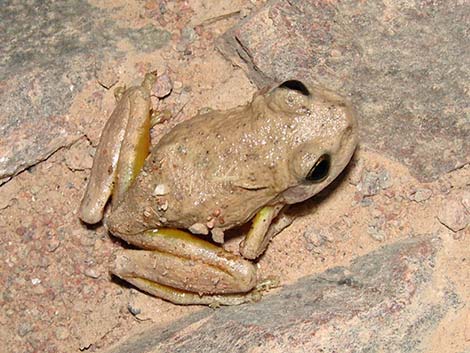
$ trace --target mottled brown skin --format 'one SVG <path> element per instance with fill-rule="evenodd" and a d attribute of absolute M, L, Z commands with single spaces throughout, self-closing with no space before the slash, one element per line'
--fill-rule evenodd
<path fill-rule="evenodd" d="M 187 229 L 196 223 L 206 224 L 209 218 L 215 218 L 215 228 L 229 229 L 248 222 L 262 207 L 279 203 L 296 203 L 308 198 L 322 189 L 336 177 L 350 159 L 356 143 L 355 122 L 351 108 L 329 92 L 315 87 L 310 89 L 313 97 L 304 97 L 296 92 L 280 89 L 256 96 L 252 103 L 243 107 L 227 111 L 215 111 L 195 117 L 178 125 L 155 145 L 145 164 L 142 172 L 108 220 L 108 224 L 113 234 L 133 234 L 163 226 Z M 307 183 L 304 179 L 312 165 L 302 166 L 300 162 L 304 158 L 312 163 L 326 151 L 332 155 L 332 167 L 329 176 L 320 184 Z M 153 194 L 158 185 L 165 185 L 167 194 L 158 196 Z M 159 210 L 156 205 L 168 202 L 166 211 Z M 312 114 L 305 114 L 301 109 L 310 109 Z M 293 103 L 286 103 L 289 98 L 293 99 Z"/>
<path fill-rule="evenodd" d="M 165 228 L 189 229 L 195 233 L 204 234 L 211 230 L 214 238 L 222 242 L 224 230 L 247 223 L 259 212 L 260 217 L 253 227 L 259 230 L 260 240 L 249 234 L 240 254 L 253 260 L 263 252 L 270 238 L 282 228 L 275 225 L 274 218 L 284 206 L 302 201 L 318 193 L 342 171 L 350 159 L 357 143 L 357 125 L 353 108 L 339 96 L 325 89 L 293 80 L 255 96 L 249 105 L 225 111 L 213 111 L 195 117 L 176 126 L 153 147 L 140 173 L 127 191 L 118 200 L 106 222 L 110 232 L 148 251 L 129 251 L 118 256 L 113 272 L 146 291 L 177 303 L 226 304 L 236 304 L 257 298 L 253 289 L 257 283 L 255 267 L 251 263 L 216 246 L 188 234 L 176 233 Z M 81 217 L 84 221 L 97 218 L 87 212 L 95 209 L 94 193 L 86 193 L 82 204 Z M 330 163 L 321 180 L 306 180 L 307 176 L 325 155 Z M 124 139 L 120 149 L 131 150 L 127 144 L 135 144 Z M 99 160 L 108 161 L 98 155 L 94 158 L 98 168 Z M 102 142 L 111 138 L 103 133 Z M 271 220 L 274 227 L 269 231 Z M 260 226 L 263 220 L 268 225 Z"/>

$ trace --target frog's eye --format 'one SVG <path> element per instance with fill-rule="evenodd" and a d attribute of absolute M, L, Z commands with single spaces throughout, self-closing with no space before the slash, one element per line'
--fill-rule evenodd
<path fill-rule="evenodd" d="M 328 154 L 324 154 L 318 158 L 314 165 L 310 170 L 307 175 L 305 179 L 311 182 L 318 183 L 322 181 L 328 176 L 330 167 L 330 157 Z"/>
<path fill-rule="evenodd" d="M 310 96 L 310 93 L 306 86 L 300 81 L 296 80 L 288 80 L 281 84 L 279 87 L 296 91 L 305 96 Z"/>

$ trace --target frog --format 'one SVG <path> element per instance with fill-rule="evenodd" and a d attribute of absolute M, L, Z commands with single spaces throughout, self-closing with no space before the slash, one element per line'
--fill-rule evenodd
<path fill-rule="evenodd" d="M 79 219 L 88 224 L 104 223 L 110 233 L 128 243 L 132 248 L 118 250 L 114 255 L 110 272 L 143 291 L 172 303 L 216 306 L 241 304 L 260 300 L 262 294 L 273 282 L 258 279 L 256 262 L 265 251 L 272 238 L 292 223 L 294 217 L 288 207 L 313 197 L 331 183 L 346 168 L 358 144 L 356 111 L 348 100 L 323 86 L 293 78 L 260 90 L 248 104 L 225 110 L 208 110 L 176 125 L 151 147 L 150 134 L 152 126 L 162 120 L 152 107 L 151 92 L 158 75 L 153 72 L 146 74 L 142 84 L 120 91 L 115 108 L 105 126 L 96 150 L 87 187 L 79 209 Z M 226 231 L 242 228 L 249 225 L 240 243 L 238 253 L 225 250 L 224 245 Z"/>

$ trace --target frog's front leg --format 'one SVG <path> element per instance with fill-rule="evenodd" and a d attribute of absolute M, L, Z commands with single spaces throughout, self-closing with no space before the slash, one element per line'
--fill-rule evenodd
<path fill-rule="evenodd" d="M 274 206 L 265 206 L 257 213 L 252 222 L 251 228 L 240 245 L 240 252 L 244 258 L 253 260 L 258 258 L 266 249 L 271 239 L 292 223 L 293 218 L 287 214 L 288 205 L 279 204 Z"/>
<path fill-rule="evenodd" d="M 235 305 L 260 300 L 261 294 L 255 287 L 257 283 L 255 265 L 213 244 L 180 230 L 163 228 L 129 236 L 120 235 L 124 240 L 146 250 L 122 250 L 116 256 L 114 267 L 111 272 L 141 289 L 151 294 L 177 304 L 201 304 L 214 306 L 223 305 Z"/>

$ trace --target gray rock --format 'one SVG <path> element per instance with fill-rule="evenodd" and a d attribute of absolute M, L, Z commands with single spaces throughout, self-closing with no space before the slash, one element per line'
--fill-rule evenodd
<path fill-rule="evenodd" d="M 305 248 L 309 251 L 315 253 L 321 253 L 323 245 L 327 242 L 332 242 L 333 238 L 331 234 L 329 234 L 329 230 L 324 229 L 320 229 L 315 226 L 310 226 L 304 231 L 303 236 L 305 243 Z"/>
<path fill-rule="evenodd" d="M 357 185 L 357 189 L 365 196 L 373 196 L 377 194 L 381 189 L 381 180 L 378 173 L 372 172 L 366 172 L 368 173 L 364 173 L 362 178 L 360 184 Z"/>
<path fill-rule="evenodd" d="M 373 200 L 369 197 L 364 197 L 364 199 L 363 197 L 359 203 L 362 207 L 368 207 L 374 204 Z"/>
<path fill-rule="evenodd" d="M 449 282 L 444 289 L 433 289 L 432 280 L 436 255 L 441 246 L 438 238 L 430 235 L 398 242 L 356 259 L 349 268 L 337 267 L 319 275 L 306 277 L 274 294 L 266 296 L 258 303 L 215 310 L 206 309 L 182 319 L 167 327 L 154 327 L 135 336 L 107 351 L 108 353 L 141 352 L 237 352 L 258 351 L 281 352 L 389 352 L 420 352 L 420 341 L 436 326 L 446 313 L 460 306 L 460 301 Z M 428 290 L 434 291 L 433 296 L 429 296 Z"/>
<path fill-rule="evenodd" d="M 377 194 L 382 190 L 389 188 L 392 183 L 388 170 L 382 169 L 376 172 L 374 171 L 369 171 L 364 169 L 360 181 L 356 184 L 356 188 L 360 191 L 363 196 L 373 196 Z"/>
<path fill-rule="evenodd" d="M 251 79 L 260 86 L 295 78 L 316 82 L 338 91 L 351 100 L 358 109 L 362 143 L 404 163 L 416 177 L 423 181 L 429 181 L 470 161 L 470 130 L 467 89 L 464 83 L 470 81 L 470 57 L 466 52 L 468 45 L 468 22 L 470 7 L 464 2 L 433 2 L 411 1 L 405 6 L 400 1 L 358 1 L 272 0 L 256 13 L 241 22 L 224 35 L 218 46 L 222 53 L 246 69 Z"/>
<path fill-rule="evenodd" d="M 431 197 L 433 193 L 432 190 L 424 188 L 421 188 L 414 191 L 410 194 L 408 198 L 411 200 L 419 203 L 427 200 Z"/>
<path fill-rule="evenodd" d="M 100 275 L 95 268 L 86 268 L 84 271 L 84 275 L 91 278 L 96 279 L 100 277 Z"/>
<path fill-rule="evenodd" d="M 33 329 L 30 323 L 26 322 L 22 322 L 19 326 L 17 332 L 20 337 L 23 337 L 30 333 Z"/>
<path fill-rule="evenodd" d="M 384 230 L 380 228 L 378 228 L 374 226 L 369 226 L 367 231 L 370 236 L 375 240 L 381 242 L 385 240 L 386 238 L 386 234 Z"/>
<path fill-rule="evenodd" d="M 0 99 L 2 106 L 0 113 L 0 184 L 12 176 L 46 158 L 59 148 L 69 145 L 81 135 L 80 127 L 71 121 L 66 114 L 76 93 L 80 91 L 85 83 L 94 78 L 96 63 L 117 59 L 126 55 L 118 47 L 118 42 L 126 39 L 139 51 L 152 51 L 165 45 L 171 37 L 169 33 L 151 26 L 139 29 L 121 28 L 114 20 L 112 10 L 99 9 L 86 2 L 75 1 L 69 2 L 46 2 L 38 0 L 24 1 L 7 0 L 2 2 L 0 39 Z"/>
<path fill-rule="evenodd" d="M 57 339 L 60 340 L 65 340 L 69 338 L 70 334 L 69 330 L 68 328 L 63 326 L 59 326 L 56 330 L 55 334 Z"/>
<path fill-rule="evenodd" d="M 189 44 L 194 42 L 197 38 L 198 36 L 194 28 L 186 26 L 186 27 L 183 28 L 181 32 L 181 39 L 185 44 Z"/>
<path fill-rule="evenodd" d="M 141 314 L 141 309 L 137 307 L 132 303 L 128 303 L 128 307 L 127 305 L 128 310 L 132 315 L 136 316 L 140 314 Z"/>

